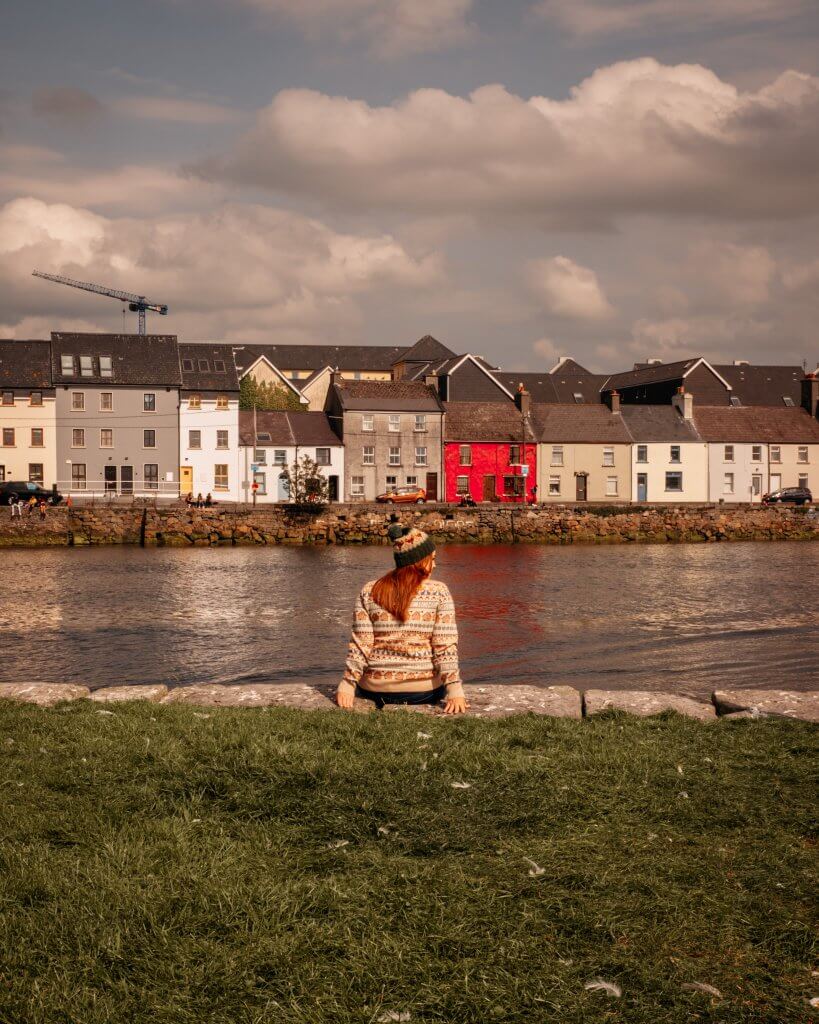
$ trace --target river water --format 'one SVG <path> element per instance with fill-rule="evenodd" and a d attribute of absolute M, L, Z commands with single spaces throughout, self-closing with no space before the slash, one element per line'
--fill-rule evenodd
<path fill-rule="evenodd" d="M 819 687 L 819 543 L 734 543 L 632 547 L 446 546 L 439 549 L 438 573 L 452 588 L 460 621 L 462 675 L 469 682 L 529 682 L 605 688 L 634 688 L 704 695 L 716 687 L 745 686 L 809 689 Z M 342 668 L 353 600 L 359 586 L 391 566 L 388 547 L 147 549 L 125 548 L 0 551 L 0 681 L 74 681 L 89 684 L 293 681 L 336 680 Z"/>

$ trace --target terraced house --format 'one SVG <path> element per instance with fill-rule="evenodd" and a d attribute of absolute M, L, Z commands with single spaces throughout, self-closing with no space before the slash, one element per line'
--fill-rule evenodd
<path fill-rule="evenodd" d="M 239 419 L 239 381 L 230 344 L 179 344 L 181 386 L 179 406 L 180 445 L 179 462 L 180 492 L 184 495 L 211 494 L 217 500 L 240 500 Z"/>
<path fill-rule="evenodd" d="M 57 456 L 55 391 L 51 383 L 50 346 L 48 341 L 0 340 L 0 482 L 33 482 L 50 488 L 57 480 L 56 460 Z"/>

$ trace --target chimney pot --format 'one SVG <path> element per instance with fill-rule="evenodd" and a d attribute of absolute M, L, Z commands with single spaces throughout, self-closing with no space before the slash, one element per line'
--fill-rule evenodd
<path fill-rule="evenodd" d="M 523 416 L 528 416 L 530 411 L 531 403 L 531 395 L 526 389 L 522 381 L 518 387 L 515 399 L 515 404 Z"/>
<path fill-rule="evenodd" d="M 608 394 L 608 403 L 612 413 L 620 413 L 620 404 L 621 400 L 618 390 L 611 390 Z"/>

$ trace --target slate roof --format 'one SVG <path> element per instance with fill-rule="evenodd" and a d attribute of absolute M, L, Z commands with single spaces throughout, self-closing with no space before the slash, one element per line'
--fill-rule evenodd
<path fill-rule="evenodd" d="M 325 413 L 320 412 L 264 411 L 256 411 L 256 435 L 270 433 L 270 440 L 256 441 L 258 447 L 267 445 L 321 447 L 341 446 L 342 442 L 332 429 Z M 240 411 L 239 418 L 240 445 L 254 447 L 253 430 L 254 413 L 250 411 Z"/>
<path fill-rule="evenodd" d="M 228 392 L 239 390 L 239 379 L 234 363 L 232 346 L 227 344 L 181 343 L 178 346 L 182 386 L 183 390 Z M 193 370 L 186 369 L 188 359 L 193 363 Z M 216 366 L 220 364 L 224 367 L 221 371 L 217 371 Z"/>
<path fill-rule="evenodd" d="M 634 443 L 669 442 L 677 442 L 681 443 L 702 441 L 691 421 L 686 421 L 673 405 L 621 405 L 620 415 Z"/>
<path fill-rule="evenodd" d="M 53 384 L 91 384 L 181 387 L 181 375 L 176 335 L 124 335 L 93 333 L 73 333 L 51 332 L 51 359 Z M 93 372 L 91 376 L 81 376 L 78 369 L 76 374 L 63 376 L 60 357 L 64 354 L 92 356 Z M 99 372 L 99 355 L 112 356 L 113 375 L 104 378 Z"/>
<path fill-rule="evenodd" d="M 600 390 L 609 375 L 594 374 L 556 373 L 521 373 L 495 372 L 494 375 L 509 391 L 516 392 L 519 383 L 523 383 L 532 396 L 532 401 L 536 403 L 553 404 L 580 404 L 589 405 L 600 404 L 601 400 Z M 582 395 L 582 401 L 578 403 L 574 397 L 575 393 Z"/>
<path fill-rule="evenodd" d="M 738 397 L 743 406 L 784 406 L 783 396 L 789 396 L 796 407 L 801 404 L 801 382 L 804 377 L 804 372 L 801 366 L 732 365 L 714 366 L 717 371 L 732 387 L 732 395 Z"/>
<path fill-rule="evenodd" d="M 248 344 L 234 346 L 236 363 L 242 372 L 263 355 L 282 372 L 289 370 L 315 370 L 327 365 L 343 371 L 372 371 L 391 372 L 393 363 L 407 350 L 406 346 L 355 346 Z"/>
<path fill-rule="evenodd" d="M 0 339 L 0 384 L 6 387 L 40 390 L 51 388 L 51 351 L 49 342 L 41 340 L 28 340 Z"/>
<path fill-rule="evenodd" d="M 549 372 L 550 374 L 563 373 L 573 375 L 581 375 L 586 376 L 591 375 L 591 371 L 584 367 L 571 357 L 561 358 Z"/>
<path fill-rule="evenodd" d="M 449 359 L 455 356 L 454 352 L 430 335 L 426 335 L 405 351 L 392 362 L 408 361 L 413 362 L 420 362 L 441 361 Z"/>
<path fill-rule="evenodd" d="M 334 385 L 335 391 L 344 410 L 428 412 L 441 412 L 441 404 L 434 389 L 420 382 L 404 381 L 388 381 L 342 380 Z"/>
<path fill-rule="evenodd" d="M 543 443 L 554 442 L 600 444 L 631 444 L 631 437 L 621 414 L 612 413 L 606 405 L 533 404 L 533 417 L 538 440 Z"/>
<path fill-rule="evenodd" d="M 695 365 L 701 357 L 695 357 L 690 359 L 673 362 L 647 365 L 633 370 L 609 375 L 606 379 L 604 386 L 605 390 L 618 389 L 681 379 L 685 373 Z"/>
<path fill-rule="evenodd" d="M 526 443 L 537 443 L 530 416 L 523 421 L 520 412 L 515 404 L 509 401 L 499 402 L 448 402 L 443 404 L 446 415 L 444 423 L 444 433 L 445 441 L 455 442 L 490 443 L 518 443 L 524 441 L 524 429 Z"/>
<path fill-rule="evenodd" d="M 801 408 L 751 406 L 753 407 L 698 407 L 694 402 L 694 420 L 698 432 L 703 440 L 711 442 L 819 444 L 819 420 L 812 418 L 806 410 Z"/>

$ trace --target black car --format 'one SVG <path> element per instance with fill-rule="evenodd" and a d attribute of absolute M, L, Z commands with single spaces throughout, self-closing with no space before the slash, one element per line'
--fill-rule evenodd
<path fill-rule="evenodd" d="M 812 493 L 808 488 L 802 487 L 790 487 L 788 488 L 782 488 L 768 494 L 763 495 L 762 501 L 764 504 L 785 503 L 800 505 L 808 504 L 812 502 Z"/>
<path fill-rule="evenodd" d="M 45 489 L 35 482 L 25 481 L 6 481 L 0 484 L 0 504 L 10 505 L 19 500 L 27 501 L 33 496 L 39 501 L 44 498 L 49 504 L 58 505 L 62 500 L 62 496 L 55 491 Z"/>

